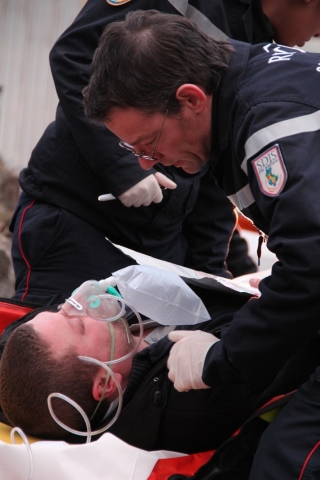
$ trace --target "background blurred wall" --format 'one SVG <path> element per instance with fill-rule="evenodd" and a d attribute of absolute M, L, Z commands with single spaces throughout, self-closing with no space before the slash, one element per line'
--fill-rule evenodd
<path fill-rule="evenodd" d="M 312 52 L 320 52 L 320 38 L 313 37 L 309 42 L 307 42 L 303 48 L 304 50 Z"/>
<path fill-rule="evenodd" d="M 49 65 L 48 57 L 49 51 L 60 34 L 69 26 L 84 4 L 86 0 L 0 0 L 0 85 L 1 89 L 0 98 L 0 155 L 8 165 L 19 171 L 27 163 L 31 152 L 46 127 L 54 118 L 57 99 Z"/>
<path fill-rule="evenodd" d="M 48 58 L 49 51 L 58 37 L 71 23 L 84 4 L 86 0 L 0 0 L 0 165 L 0 297 L 11 297 L 14 292 L 14 277 L 10 252 L 11 246 L 11 235 L 8 230 L 8 225 L 19 195 L 18 172 L 27 164 L 31 152 L 48 124 L 54 119 L 56 106 L 58 101 L 51 75 Z"/>

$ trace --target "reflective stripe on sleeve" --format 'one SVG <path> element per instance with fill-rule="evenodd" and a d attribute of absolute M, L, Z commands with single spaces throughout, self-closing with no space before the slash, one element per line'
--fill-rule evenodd
<path fill-rule="evenodd" d="M 229 196 L 228 197 L 231 202 L 237 206 L 240 211 L 244 210 L 243 209 L 248 207 L 255 202 L 254 198 L 251 191 L 249 184 L 247 184 L 240 190 L 234 194 Z"/>
<path fill-rule="evenodd" d="M 263 148 L 281 138 L 301 133 L 315 131 L 320 129 L 320 111 L 313 112 L 314 113 L 279 122 L 268 126 L 256 132 L 246 141 L 245 148 L 245 157 L 241 165 L 242 170 L 247 174 L 247 160 L 259 152 Z"/>
<path fill-rule="evenodd" d="M 198 25 L 201 30 L 209 36 L 214 38 L 218 40 L 227 40 L 228 36 L 217 27 L 201 12 L 191 5 L 190 6 L 188 0 L 168 0 L 179 13 L 188 18 Z"/>

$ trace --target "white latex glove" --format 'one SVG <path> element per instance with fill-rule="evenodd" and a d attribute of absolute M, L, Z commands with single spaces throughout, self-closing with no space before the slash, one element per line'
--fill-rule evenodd
<path fill-rule="evenodd" d="M 202 375 L 203 367 L 206 355 L 210 347 L 220 339 L 209 333 L 197 330 L 193 331 L 178 330 L 169 333 L 168 338 L 177 344 L 172 346 L 167 363 L 167 366 L 169 370 L 168 377 L 174 383 L 174 387 L 180 392 L 185 392 L 191 389 L 201 389 L 210 388 L 202 380 Z"/>
<path fill-rule="evenodd" d="M 163 198 L 162 189 L 161 191 L 160 185 L 166 188 L 171 189 L 176 189 L 177 184 L 171 180 L 161 173 L 159 172 L 150 175 L 120 195 L 118 198 L 126 207 L 132 207 L 130 206 L 139 207 L 142 205 L 147 206 L 151 204 L 152 202 L 156 203 L 160 203 Z"/>

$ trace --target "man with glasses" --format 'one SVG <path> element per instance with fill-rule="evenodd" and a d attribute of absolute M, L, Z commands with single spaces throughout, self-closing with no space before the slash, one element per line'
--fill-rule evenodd
<path fill-rule="evenodd" d="M 168 110 L 167 110 L 164 116 L 164 118 L 160 129 L 158 134 L 152 151 L 151 156 L 145 155 L 145 153 L 143 152 L 137 153 L 132 145 L 129 144 L 125 142 L 121 141 L 119 143 L 120 146 L 128 151 L 140 159 L 155 162 L 157 162 L 157 159 L 155 157 L 155 152 L 161 135 L 165 120 L 167 116 L 168 112 Z"/>
<path fill-rule="evenodd" d="M 143 0 L 120 1 L 88 0 L 73 24 L 59 37 L 50 54 L 50 63 L 59 101 L 55 120 L 46 130 L 32 153 L 28 166 L 21 172 L 19 181 L 23 192 L 11 224 L 13 235 L 13 260 L 16 277 L 16 292 L 13 298 L 27 300 L 42 304 L 53 304 L 63 301 L 72 287 L 89 278 L 102 278 L 117 270 L 130 264 L 130 260 L 115 249 L 104 238 L 109 237 L 114 243 L 175 263 L 222 276 L 231 276 L 226 270 L 225 257 L 228 252 L 227 266 L 234 276 L 255 271 L 256 265 L 248 255 L 246 244 L 235 231 L 229 247 L 230 234 L 234 228 L 235 218 L 230 202 L 225 202 L 224 212 L 211 210 L 211 219 L 203 215 L 209 200 L 216 204 L 222 200 L 216 191 L 214 199 L 208 185 L 211 181 L 209 172 L 204 171 L 191 177 L 174 168 L 165 171 L 160 164 L 147 172 L 139 168 L 132 155 L 119 147 L 117 138 L 104 128 L 91 127 L 85 119 L 81 91 L 88 83 L 91 61 L 104 27 L 113 20 L 122 19 L 129 10 L 155 8 L 160 11 L 179 14 L 173 2 L 166 0 L 147 1 Z M 262 12 L 260 2 L 226 1 L 191 0 L 190 6 L 204 15 L 227 35 L 251 42 L 272 37 L 273 32 L 269 22 Z M 100 203 L 97 197 L 111 193 L 117 200 Z M 130 205 L 142 206 L 127 210 Z"/>
<path fill-rule="evenodd" d="M 133 146 L 135 150 L 149 155 L 148 140 L 158 135 L 159 127 L 163 126 L 154 161 L 139 159 L 140 166 L 149 170 L 156 161 L 167 167 L 175 166 L 193 174 L 209 164 L 226 196 L 268 236 L 268 248 L 279 258 L 272 268 L 272 274 L 260 282 L 261 297 L 250 300 L 234 316 L 233 322 L 218 343 L 211 335 L 204 332 L 171 332 L 168 337 L 176 343 L 171 350 L 168 362 L 169 376 L 179 391 L 237 384 L 245 381 L 253 385 L 261 379 L 271 381 L 287 360 L 319 334 L 320 254 L 319 166 L 320 134 L 320 55 L 271 43 L 251 45 L 231 40 L 221 42 L 204 35 L 195 24 L 186 19 L 153 11 L 137 11 L 128 15 L 125 20 L 108 26 L 102 36 L 92 66 L 92 81 L 85 92 L 85 106 L 87 115 L 96 121 L 101 121 L 122 140 Z M 318 478 L 319 468 L 318 458 L 320 427 L 319 418 L 319 393 L 320 371 L 319 365 L 313 376 L 298 391 L 285 409 L 280 413 L 276 423 L 265 436 L 251 480 L 274 479 Z M 320 17 L 320 1 L 308 2 L 308 14 L 314 19 Z M 131 72 L 129 84 L 121 81 L 127 71 Z M 140 127 L 147 122 L 142 136 Z M 207 211 L 218 206 L 208 204 Z M 297 370 L 305 364 L 303 358 Z"/>

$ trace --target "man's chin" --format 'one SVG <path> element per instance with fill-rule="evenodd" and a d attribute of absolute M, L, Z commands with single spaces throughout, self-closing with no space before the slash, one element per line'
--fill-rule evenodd
<path fill-rule="evenodd" d="M 202 168 L 197 165 L 190 162 L 191 163 L 180 161 L 182 162 L 177 162 L 173 165 L 177 168 L 180 168 L 186 172 L 186 173 L 193 174 L 197 173 Z"/>
<path fill-rule="evenodd" d="M 295 40 L 289 41 L 287 38 L 286 40 L 279 38 L 275 38 L 275 42 L 280 45 L 284 46 L 288 46 L 290 48 L 296 48 L 294 47 L 302 48 L 304 47 L 307 40 L 299 40 L 293 41 Z"/>
<path fill-rule="evenodd" d="M 190 174 L 194 174 L 199 172 L 201 168 L 197 167 L 193 165 L 185 165 L 177 168 L 182 168 L 186 173 Z"/>

